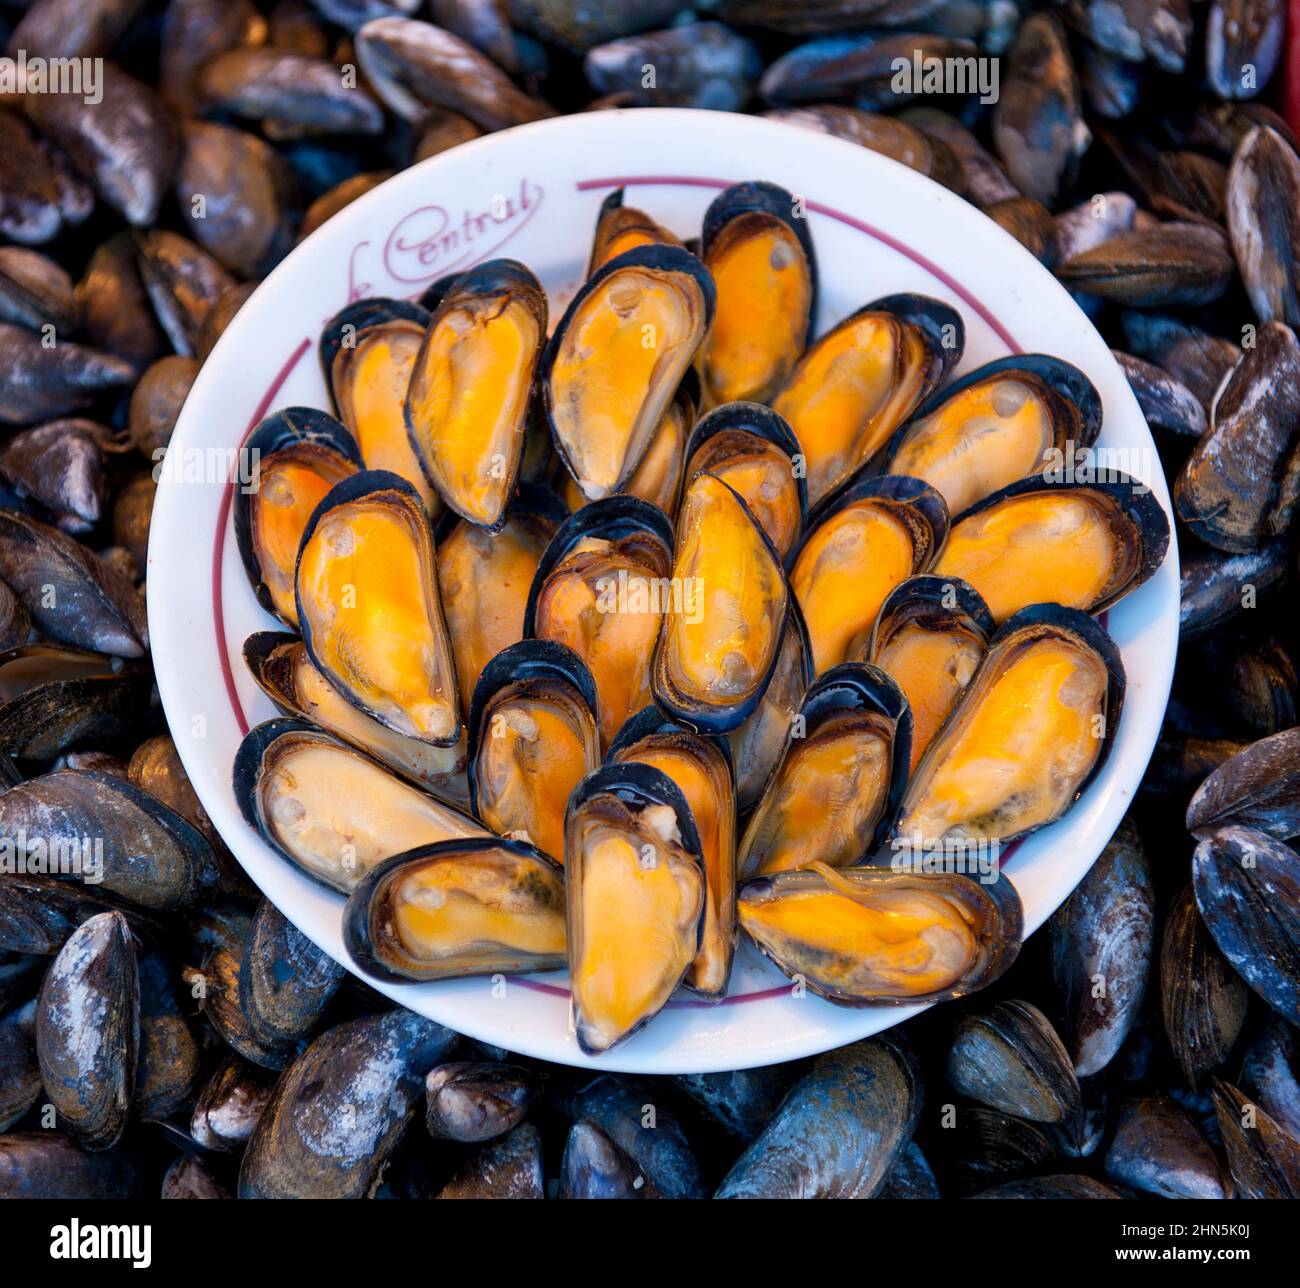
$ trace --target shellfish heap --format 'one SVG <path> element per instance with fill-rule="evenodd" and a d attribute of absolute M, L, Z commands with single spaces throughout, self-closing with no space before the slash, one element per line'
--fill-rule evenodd
<path fill-rule="evenodd" d="M 247 819 L 286 860 L 347 897 L 344 940 L 357 965 L 376 978 L 416 981 L 568 967 L 577 1040 L 586 1053 L 604 1052 L 649 1023 L 679 986 L 712 1000 L 725 995 L 739 934 L 811 990 L 841 1005 L 895 1005 L 955 998 L 992 982 L 1015 958 L 1024 932 L 1018 896 L 987 856 L 1063 816 L 1102 767 L 1122 713 L 1124 667 L 1096 615 L 1144 582 L 1164 559 L 1170 524 L 1141 480 L 1055 481 L 1051 467 L 1096 442 L 1103 411 L 1093 383 L 1071 364 L 1040 353 L 999 359 L 952 380 L 965 344 L 960 313 L 919 294 L 879 298 L 815 336 L 818 274 L 812 235 L 795 197 L 771 183 L 742 182 L 718 194 L 696 240 L 683 241 L 614 192 L 600 208 L 585 283 L 552 327 L 544 289 L 524 264 L 498 259 L 437 282 L 417 301 L 354 301 L 326 325 L 319 350 L 336 414 L 294 407 L 269 415 L 248 440 L 262 459 L 262 485 L 237 497 L 237 542 L 260 603 L 287 627 L 246 641 L 247 666 L 283 715 L 250 731 L 234 764 L 235 792 Z"/>

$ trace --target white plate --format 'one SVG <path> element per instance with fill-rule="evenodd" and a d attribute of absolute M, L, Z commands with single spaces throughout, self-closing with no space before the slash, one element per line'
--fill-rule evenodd
<path fill-rule="evenodd" d="M 236 551 L 226 479 L 214 465 L 271 409 L 294 404 L 329 406 L 315 348 L 321 325 L 348 300 L 367 295 L 415 296 L 434 278 L 499 254 L 519 258 L 540 275 L 557 314 L 582 278 L 598 205 L 613 186 L 626 185 L 629 199 L 683 237 L 696 234 L 708 202 L 728 183 L 761 177 L 805 197 L 821 276 L 819 332 L 871 299 L 902 290 L 936 295 L 959 307 L 968 328 L 963 371 L 1012 351 L 1043 351 L 1072 361 L 1091 377 L 1104 399 L 1103 445 L 1128 450 L 1130 470 L 1149 482 L 1168 512 L 1169 496 L 1143 416 L 1108 348 L 1064 290 L 1018 243 L 964 201 L 900 165 L 850 144 L 788 125 L 738 115 L 678 110 L 597 111 L 528 125 L 464 145 L 403 172 L 346 208 L 286 259 L 246 303 L 200 372 L 171 442 L 169 468 L 157 495 L 148 562 L 148 602 L 153 654 L 162 701 L 185 767 L 207 812 L 254 881 L 294 923 L 331 956 L 349 965 L 340 937 L 341 896 L 320 887 L 274 853 L 244 822 L 232 797 L 229 768 L 245 727 L 276 714 L 243 669 L 240 645 L 251 632 L 275 625 L 255 602 Z M 784 978 L 746 946 L 738 956 L 730 998 L 718 1006 L 677 999 L 637 1037 L 599 1059 L 582 1055 L 571 1033 L 563 974 L 511 980 L 497 997 L 486 980 L 378 987 L 404 1005 L 466 1034 L 516 1052 L 567 1064 L 656 1073 L 715 1071 L 769 1064 L 813 1054 L 879 1031 L 916 1014 L 914 1009 L 843 1010 L 812 996 L 794 999 Z M 1109 630 L 1122 650 L 1129 687 L 1113 753 L 1096 781 L 1064 821 L 1028 839 L 1006 866 L 1024 901 L 1028 930 L 1037 929 L 1082 878 L 1118 824 L 1149 760 L 1170 687 L 1177 639 L 1178 567 L 1174 547 L 1153 579 L 1109 613 Z"/>

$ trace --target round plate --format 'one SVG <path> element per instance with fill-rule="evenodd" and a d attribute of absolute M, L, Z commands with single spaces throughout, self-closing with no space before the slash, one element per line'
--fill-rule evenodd
<path fill-rule="evenodd" d="M 1169 512 L 1165 480 L 1139 407 L 1102 339 L 1056 280 L 1013 239 L 966 202 L 901 165 L 857 146 L 786 124 L 724 113 L 643 109 L 579 114 L 516 128 L 465 145 L 404 171 L 347 207 L 286 258 L 245 304 L 202 368 L 173 435 L 153 515 L 147 582 L 152 649 L 161 697 L 179 752 L 203 806 L 250 877 L 295 924 L 332 957 L 350 966 L 339 935 L 343 897 L 318 885 L 272 851 L 244 822 L 232 797 L 230 765 L 245 729 L 276 714 L 241 665 L 241 646 L 248 634 L 274 625 L 253 597 L 237 553 L 230 513 L 236 448 L 266 412 L 288 405 L 329 406 L 315 347 L 322 325 L 347 301 L 369 295 L 413 297 L 435 278 L 497 255 L 519 258 L 539 274 L 557 316 L 582 279 L 598 206 L 614 187 L 682 237 L 697 234 L 705 208 L 720 189 L 738 180 L 771 179 L 804 198 L 821 269 L 819 333 L 867 301 L 902 290 L 936 295 L 960 309 L 968 329 L 963 371 L 1010 352 L 1041 351 L 1071 360 L 1094 380 L 1106 410 L 1100 445 L 1119 451 L 1111 461 L 1148 482 Z M 742 944 L 728 1000 L 714 1005 L 678 998 L 638 1036 L 597 1059 L 582 1055 L 572 1035 L 564 974 L 509 979 L 502 988 L 485 979 L 377 987 L 406 1006 L 469 1036 L 523 1054 L 561 1063 L 648 1073 L 704 1072 L 764 1065 L 818 1053 L 900 1023 L 916 1008 L 842 1009 L 809 995 L 793 997 L 789 981 Z M 1027 930 L 1036 929 L 1077 885 L 1118 825 L 1139 783 L 1155 742 L 1172 678 L 1178 627 L 1178 558 L 1174 546 L 1153 579 L 1110 612 L 1107 626 L 1123 653 L 1129 688 L 1114 751 L 1099 777 L 1063 821 L 1029 838 L 1006 863 L 1025 905 Z"/>

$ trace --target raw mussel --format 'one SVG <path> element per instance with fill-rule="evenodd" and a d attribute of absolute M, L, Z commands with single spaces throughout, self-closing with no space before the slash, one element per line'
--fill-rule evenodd
<path fill-rule="evenodd" d="M 964 996 L 996 980 L 1017 956 L 1023 934 L 1023 910 L 1011 882 L 999 872 L 988 885 L 957 873 L 917 873 L 870 866 L 839 870 L 811 858 L 803 867 L 753 878 L 742 885 L 737 898 L 740 925 L 763 952 L 785 973 L 831 1001 L 848 1006 L 921 1004 Z"/>
<path fill-rule="evenodd" d="M 1042 474 L 1024 478 L 986 497 L 953 521 L 948 541 L 933 568 L 935 575 L 961 577 L 975 586 L 999 624 L 1027 605 L 1050 602 L 1093 613 L 1102 611 L 1150 579 L 1163 560 L 1169 543 L 1169 521 L 1159 501 L 1146 485 L 1117 472 L 1110 481 L 1055 483 Z"/>
<path fill-rule="evenodd" d="M 533 377 L 547 333 L 547 299 L 539 282 L 523 264 L 505 259 L 483 263 L 454 279 L 434 311 L 415 361 L 404 412 L 410 443 L 428 480 L 451 510 L 472 522 L 491 528 L 500 524 L 512 495 L 524 451 L 526 423 Z"/>
<path fill-rule="evenodd" d="M 636 762 L 658 768 L 676 784 L 687 801 L 700 836 L 706 879 L 706 903 L 699 951 L 686 977 L 686 985 L 699 995 L 717 999 L 725 994 L 736 940 L 736 810 L 734 776 L 727 742 L 702 734 L 650 707 L 633 716 L 614 739 L 607 758 L 610 763 Z"/>
<path fill-rule="evenodd" d="M 469 714 L 469 771 L 472 812 L 496 834 L 532 844 L 559 863 L 564 862 L 564 825 L 566 805 L 574 786 L 600 763 L 596 688 L 590 672 L 573 650 L 551 640 L 529 639 L 510 646 L 488 663 L 475 688 Z"/>
<path fill-rule="evenodd" d="M 812 646 L 816 674 L 861 654 L 888 593 L 906 579 L 929 569 L 943 544 L 948 530 L 948 511 L 938 491 L 918 480 L 891 476 L 853 481 L 813 514 L 811 525 L 795 557 L 789 582 L 802 610 Z"/>
<path fill-rule="evenodd" d="M 1091 448 L 1101 428 L 1102 408 L 1095 388 L 1083 373 L 1065 361 L 1039 354 L 1013 356 L 988 363 L 930 398 L 895 436 L 883 455 L 883 472 L 921 478 L 939 490 L 953 516 L 960 515 L 995 491 Z"/>
<path fill-rule="evenodd" d="M 976 674 L 919 763 L 903 800 L 894 839 L 897 845 L 927 852 L 953 844 L 1001 845 L 1058 819 L 1070 808 L 1104 764 L 1120 721 L 1125 681 L 1120 653 L 1107 634 L 1085 613 L 1055 604 L 1038 604 L 1016 613 L 994 636 Z"/>
<path fill-rule="evenodd" d="M 304 872 L 334 889 L 349 893 L 380 860 L 417 846 L 484 835 L 480 824 L 395 776 L 361 752 L 302 720 L 276 719 L 255 727 L 242 742 L 233 765 L 234 795 L 246 820 L 278 851 Z"/>
<path fill-rule="evenodd" d="M 257 487 L 235 489 L 234 519 L 237 544 L 247 575 L 262 606 L 295 628 L 298 622 L 294 591 L 294 573 L 302 535 L 315 508 L 335 484 L 359 471 L 362 460 L 349 430 L 326 413 L 308 407 L 292 407 L 271 414 L 259 423 L 244 445 L 244 450 L 258 461 Z"/>
<path fill-rule="evenodd" d="M 880 298 L 850 315 L 810 346 L 773 401 L 774 409 L 789 423 L 804 450 L 809 498 L 815 505 L 866 463 L 958 363 L 964 350 L 964 324 L 954 308 L 930 297 L 903 294 Z"/>
<path fill-rule="evenodd" d="M 427 980 L 559 969 L 565 965 L 565 878 L 560 866 L 536 848 L 521 841 L 491 837 L 476 837 L 420 847 L 397 855 L 371 871 L 351 895 L 344 913 L 343 939 L 353 959 L 370 975 L 385 980 Z"/>
<path fill-rule="evenodd" d="M 911 717 L 902 689 L 885 672 L 864 663 L 845 663 L 831 669 L 810 686 L 785 741 L 784 751 L 749 821 L 739 847 L 737 865 L 741 878 L 771 874 L 804 866 L 809 860 L 820 860 L 833 867 L 846 867 L 863 861 L 875 850 L 893 818 L 905 786 L 910 755 Z"/>
<path fill-rule="evenodd" d="M 643 211 L 625 204 L 625 191 L 621 187 L 609 193 L 600 204 L 594 232 L 587 276 L 591 277 L 603 266 L 626 251 L 646 245 L 663 244 L 681 246 L 680 240 Z"/>
<path fill-rule="evenodd" d="M 782 386 L 810 340 L 816 313 L 817 267 L 806 214 L 800 201 L 786 190 L 766 181 L 738 183 L 718 194 L 705 213 L 702 237 L 702 257 L 717 287 L 717 311 L 701 352 L 699 364 L 705 408 L 745 400 L 768 403 Z"/>
<path fill-rule="evenodd" d="M 706 899 L 706 882 L 700 837 L 686 797 L 664 772 L 643 763 L 607 765 L 585 778 L 571 796 L 566 823 L 566 869 L 568 948 L 575 1030 L 580 1048 L 589 1054 L 599 1054 L 634 1034 L 660 1011 L 699 954 Z"/>
<path fill-rule="evenodd" d="M 543 356 L 540 375 L 543 401 L 557 451 L 586 498 L 596 500 L 619 490 L 638 467 L 664 414 L 713 322 L 715 295 L 712 278 L 697 258 L 677 246 L 653 245 L 630 249 L 607 263 L 580 289 L 557 326 Z"/>
<path fill-rule="evenodd" d="M 387 471 L 363 471 L 333 488 L 316 508 L 303 535 L 296 575 L 298 621 L 311 660 L 344 697 L 391 730 L 437 746 L 454 746 L 461 732 L 456 674 L 440 600 L 434 544 L 427 515 L 413 487 Z"/>

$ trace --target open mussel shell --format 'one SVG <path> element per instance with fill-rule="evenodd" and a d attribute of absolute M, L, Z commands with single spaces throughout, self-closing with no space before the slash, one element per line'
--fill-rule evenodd
<path fill-rule="evenodd" d="M 911 772 L 971 680 L 996 630 L 990 611 L 974 588 L 960 579 L 920 575 L 900 583 L 883 601 L 862 659 L 884 670 L 898 683 L 908 701 L 912 716 L 912 739 L 909 768 Z"/>
<path fill-rule="evenodd" d="M 424 334 L 405 399 L 404 414 L 410 443 L 428 480 L 451 510 L 472 522 L 491 528 L 500 524 L 512 495 L 524 451 L 525 429 L 533 377 L 547 335 L 547 302 L 545 292 L 531 271 L 515 260 L 497 259 L 482 264 L 456 277 L 440 300 Z"/>
<path fill-rule="evenodd" d="M 573 514 L 559 529 L 541 557 L 529 594 L 524 627 L 525 637 L 553 639 L 573 649 L 589 669 L 597 687 L 602 745 L 607 745 L 628 717 L 652 701 L 650 686 L 651 663 L 664 612 L 677 606 L 663 603 L 662 587 L 669 584 L 674 544 L 673 528 L 668 516 L 654 505 L 622 494 L 594 502 Z"/>
<path fill-rule="evenodd" d="M 250 674 L 283 715 L 303 719 L 362 750 L 387 767 L 458 808 L 467 807 L 469 796 L 465 775 L 465 747 L 462 741 L 450 747 L 437 747 L 396 732 L 379 723 L 344 698 L 313 664 L 301 639 L 292 633 L 270 631 L 253 633 L 243 644 L 243 657 Z"/>
<path fill-rule="evenodd" d="M 735 772 L 738 811 L 744 815 L 756 804 L 781 755 L 791 723 L 797 715 L 805 693 L 814 678 L 812 649 L 798 601 L 790 595 L 787 605 L 787 615 L 776 665 L 755 711 L 739 726 L 727 734 Z"/>
<path fill-rule="evenodd" d="M 984 365 L 927 400 L 895 435 L 881 455 L 881 472 L 922 478 L 942 494 L 953 516 L 961 514 L 993 492 L 1065 459 L 1070 452 L 1092 447 L 1101 428 L 1101 400 L 1091 381 L 1073 365 L 1044 354 L 1011 356 Z"/>
<path fill-rule="evenodd" d="M 1091 613 L 1101 612 L 1147 581 L 1163 561 L 1168 548 L 1171 525 L 1159 501 L 1146 485 L 1115 470 L 1108 481 L 1057 483 L 1042 474 L 1024 478 L 992 494 L 954 518 L 947 542 L 933 569 L 936 575 L 961 577 L 979 590 L 999 624 L 1029 604 L 1052 602 Z"/>
<path fill-rule="evenodd" d="M 801 444 L 783 418 L 770 408 L 754 402 L 737 402 L 717 407 L 697 421 L 686 444 L 684 477 L 688 484 L 701 471 L 707 471 L 731 487 L 742 499 L 784 562 L 789 558 L 802 535 L 808 516 L 808 497 Z"/>
<path fill-rule="evenodd" d="M 661 1010 L 700 952 L 706 900 L 706 881 L 700 836 L 685 795 L 664 772 L 645 764 L 626 763 L 603 766 L 583 780 L 570 797 L 566 822 L 566 867 L 568 950 L 574 1024 L 579 1045 L 586 1054 L 599 1054 L 633 1035 Z"/>
<path fill-rule="evenodd" d="M 422 303 L 383 297 L 367 297 L 348 304 L 327 322 L 320 336 L 318 352 L 327 386 L 331 386 L 335 360 L 341 349 L 354 347 L 359 332 L 394 321 L 405 321 L 415 324 L 422 331 L 427 327 L 431 310 Z M 444 284 L 453 279 L 440 279 Z"/>
<path fill-rule="evenodd" d="M 714 318 L 715 293 L 712 278 L 697 258 L 677 246 L 652 245 L 634 248 L 609 261 L 587 281 L 569 305 L 550 338 L 539 368 L 543 403 L 557 452 L 587 498 L 595 500 L 618 491 L 637 469 L 663 416 L 705 337 Z"/>
<path fill-rule="evenodd" d="M 1200 914 L 1224 957 L 1259 996 L 1293 1025 L 1300 1025 L 1300 855 L 1283 842 L 1252 828 L 1228 825 L 1201 839 L 1192 858 L 1193 885 Z"/>
<path fill-rule="evenodd" d="M 356 964 L 375 978 L 389 980 L 428 980 L 560 969 L 566 962 L 564 874 L 560 866 L 536 848 L 521 841 L 478 836 L 421 847 L 397 855 L 371 871 L 350 896 L 343 919 L 344 942 Z"/>
<path fill-rule="evenodd" d="M 237 544 L 243 565 L 260 604 L 291 626 L 297 626 L 297 610 L 294 595 L 294 572 L 303 530 L 316 507 L 335 484 L 357 472 L 363 464 L 355 442 L 346 427 L 326 413 L 313 408 L 293 407 L 275 412 L 261 421 L 246 441 L 243 449 L 258 462 L 258 480 L 255 489 L 236 488 L 234 503 L 234 524 Z"/>
<path fill-rule="evenodd" d="M 812 644 L 815 672 L 819 673 L 862 653 L 884 600 L 902 581 L 930 569 L 947 536 L 949 517 L 940 493 L 920 480 L 891 476 L 857 479 L 814 510 L 809 528 L 796 554 L 790 573 L 790 586 L 799 602 Z"/>
<path fill-rule="evenodd" d="M 487 663 L 504 649 L 523 638 L 525 616 L 530 589 L 545 549 L 569 514 L 554 492 L 531 483 L 523 483 L 507 511 L 504 522 L 495 532 L 461 519 L 437 530 L 437 548 L 439 587 L 456 666 L 462 711 L 468 712 L 475 686 Z"/>
<path fill-rule="evenodd" d="M 364 471 L 335 486 L 314 510 L 303 534 L 295 579 L 299 625 L 311 660 L 336 689 L 368 715 L 394 731 L 437 746 L 453 746 L 460 737 L 459 699 L 455 668 L 440 600 L 434 544 L 426 513 L 413 487 L 387 471 Z"/>
<path fill-rule="evenodd" d="M 902 803 L 894 843 L 927 852 L 952 844 L 1002 845 L 1057 820 L 1072 806 L 1100 770 L 1112 747 L 1123 705 L 1125 676 L 1119 651 L 1106 632 L 1085 613 L 1055 604 L 1038 604 L 1022 610 L 1005 623 L 991 641 L 979 668 L 918 765 Z"/>
<path fill-rule="evenodd" d="M 754 181 L 735 184 L 716 196 L 704 216 L 701 254 L 717 288 L 717 311 L 699 358 L 704 407 L 745 400 L 768 403 L 782 386 L 810 340 L 816 314 L 817 266 L 806 216 L 795 196 L 773 183 Z"/>
<path fill-rule="evenodd" d="M 741 928 L 783 972 L 829 1000 L 847 1006 L 923 1004 L 964 996 L 996 980 L 1016 957 L 1024 934 L 1021 902 L 1009 880 L 1001 873 L 988 885 L 955 873 L 922 873 L 867 867 L 838 870 L 812 858 L 804 867 L 746 880 L 737 896 Z"/>
<path fill-rule="evenodd" d="M 447 840 L 483 836 L 483 828 L 474 820 L 394 776 L 368 756 L 304 721 L 284 718 L 269 721 L 250 730 L 236 754 L 233 772 L 234 795 L 245 819 L 277 851 L 308 875 L 336 890 L 349 893 L 374 866 L 395 853 Z"/>
<path fill-rule="evenodd" d="M 774 409 L 789 423 L 804 451 L 809 499 L 816 504 L 871 459 L 958 363 L 964 351 L 965 328 L 959 313 L 943 302 L 925 296 L 904 294 L 881 298 L 854 312 L 810 346 L 773 401 Z"/>
<path fill-rule="evenodd" d="M 734 775 L 728 742 L 698 732 L 651 706 L 636 714 L 624 725 L 610 747 L 606 761 L 613 764 L 634 762 L 660 769 L 678 786 L 688 803 L 700 837 L 705 870 L 706 902 L 699 950 L 684 983 L 701 997 L 721 998 L 726 992 L 736 940 L 736 809 Z"/>
<path fill-rule="evenodd" d="M 574 786 L 599 764 L 598 696 L 590 671 L 573 650 L 551 640 L 527 639 L 509 647 L 488 663 L 474 690 L 468 723 L 470 800 L 473 814 L 498 835 L 528 842 L 562 865 L 564 858 L 564 822 L 567 803 Z"/>
<path fill-rule="evenodd" d="M 756 709 L 777 662 L 789 595 L 779 553 L 739 494 L 718 476 L 703 470 L 690 481 L 681 505 L 670 585 L 679 593 L 682 603 L 668 605 L 653 660 L 651 682 L 656 701 L 672 714 L 699 728 L 721 733 L 736 728 Z"/>
<path fill-rule="evenodd" d="M 646 245 L 663 244 L 681 246 L 680 240 L 643 211 L 625 204 L 625 190 L 621 187 L 610 192 L 601 203 L 597 217 L 587 275 L 591 276 L 612 259 L 629 250 Z"/>
<path fill-rule="evenodd" d="M 911 715 L 901 689 L 887 673 L 864 663 L 845 663 L 831 669 L 812 684 L 788 733 L 782 755 L 750 818 L 738 850 L 737 869 L 742 878 L 790 870 L 816 859 L 836 868 L 864 862 L 877 848 L 894 817 L 905 788 L 910 755 Z"/>

